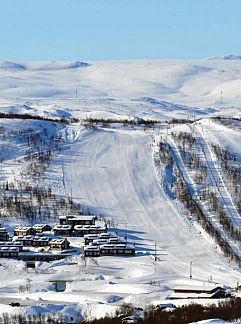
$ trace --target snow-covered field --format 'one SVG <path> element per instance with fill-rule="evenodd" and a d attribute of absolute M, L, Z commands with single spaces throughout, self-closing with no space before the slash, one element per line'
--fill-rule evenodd
<path fill-rule="evenodd" d="M 111 221 L 123 236 L 127 230 L 128 240 L 136 244 L 136 257 L 101 257 L 94 262 L 90 260 L 85 265 L 81 257 L 49 263 L 38 263 L 36 270 L 26 270 L 22 262 L 1 260 L 0 312 L 47 313 L 80 314 L 78 319 L 98 317 L 115 312 L 117 306 L 124 302 L 143 307 L 152 303 L 156 304 L 169 297 L 172 287 L 180 284 L 207 285 L 211 275 L 213 283 L 234 287 L 240 279 L 240 272 L 236 264 L 227 259 L 209 236 L 188 218 L 188 211 L 181 205 L 172 201 L 165 192 L 165 179 L 161 170 L 154 164 L 155 145 L 154 138 L 167 135 L 165 128 L 145 131 L 141 128 L 136 129 L 119 126 L 89 130 L 79 123 L 57 126 L 44 122 L 1 119 L 1 126 L 13 129 L 31 128 L 38 132 L 46 126 L 51 133 L 62 137 L 61 150 L 56 151 L 47 170 L 43 185 L 50 185 L 57 194 L 70 195 L 86 209 Z M 241 95 L 238 89 L 241 85 L 241 60 L 209 59 L 200 61 L 157 61 L 117 62 L 48 62 L 0 63 L 0 112 L 38 115 L 56 118 L 83 118 L 87 116 L 119 119 L 132 117 L 153 118 L 164 121 L 175 117 L 188 118 L 193 115 L 204 118 L 201 122 L 204 139 L 227 147 L 241 160 L 241 151 L 239 143 L 241 129 L 221 125 L 208 117 L 217 115 L 240 116 Z M 25 145 L 13 137 L 1 138 L 1 156 L 5 157 L 1 165 L 1 182 L 8 180 L 17 181 L 25 166 L 23 158 L 27 151 Z M 59 279 L 68 280 L 66 292 L 55 292 L 51 281 Z M 24 307 L 14 309 L 6 304 L 18 298 Z M 79 248 L 82 240 L 74 238 L 70 243 Z M 20 291 L 19 286 L 28 284 L 30 288 L 26 293 Z M 190 261 L 192 265 L 193 279 L 189 279 Z M 153 259 L 156 242 L 158 261 Z M 4 225 L 11 225 L 20 222 L 13 219 Z"/>

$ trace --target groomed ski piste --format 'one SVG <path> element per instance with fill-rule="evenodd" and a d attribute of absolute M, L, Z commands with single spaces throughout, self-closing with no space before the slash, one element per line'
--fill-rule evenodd
<path fill-rule="evenodd" d="M 27 270 L 23 261 L 1 259 L 0 313 L 23 314 L 62 314 L 65 318 L 92 319 L 115 313 L 121 303 L 130 303 L 138 307 L 165 302 L 172 293 L 172 288 L 179 285 L 221 285 L 232 289 L 240 279 L 240 271 L 236 262 L 226 257 L 217 244 L 193 219 L 188 210 L 181 202 L 169 195 L 169 179 L 161 162 L 157 163 L 156 158 L 160 138 L 165 138 L 172 148 L 179 169 L 195 193 L 196 187 L 192 173 L 187 169 L 170 131 L 191 132 L 203 148 L 202 157 L 210 172 L 210 181 L 217 185 L 221 200 L 235 227 L 240 228 L 240 214 L 234 203 L 209 143 L 213 142 L 229 149 L 241 161 L 241 151 L 239 141 L 241 128 L 223 125 L 211 117 L 222 115 L 239 117 L 240 98 L 237 89 L 239 83 L 238 74 L 241 68 L 241 60 L 213 59 L 193 62 L 153 61 L 149 62 L 95 62 L 87 64 L 53 63 L 18 63 L 2 62 L 0 66 L 0 77 L 7 82 L 3 83 L 0 113 L 30 114 L 54 118 L 79 118 L 78 122 L 66 124 L 30 120 L 0 119 L 1 126 L 10 131 L 32 129 L 37 133 L 47 127 L 49 136 L 54 135 L 61 137 L 61 150 L 55 152 L 46 171 L 42 185 L 51 187 L 56 194 L 72 198 L 86 210 L 111 222 L 114 230 L 136 245 L 136 255 L 132 257 L 105 256 L 97 259 L 91 258 L 84 262 L 82 255 L 49 263 L 37 262 L 35 270 Z M 21 177 L 25 167 L 26 148 L 24 143 L 14 137 L 1 136 L 1 181 L 15 181 Z M 119 120 L 141 118 L 158 119 L 161 124 L 156 128 L 134 127 L 111 123 L 108 128 L 99 125 L 94 129 L 84 127 L 82 121 L 85 117 L 108 118 Z M 173 118 L 189 118 L 194 115 L 198 121 L 192 124 L 174 125 L 171 130 L 167 131 L 165 122 Z M 51 281 L 67 280 L 65 292 L 55 292 Z M 7 228 L 19 224 L 20 219 L 1 219 Z M 81 248 L 79 238 L 70 238 L 71 245 Z M 192 300 L 174 300 L 174 304 L 179 305 L 192 302 Z M 20 302 L 21 306 L 13 308 L 9 304 L 14 301 Z M 231 240 L 232 246 L 239 251 L 239 244 Z M 220 103 L 220 92 L 222 88 L 225 100 Z M 21 290 L 19 286 L 29 286 L 28 291 Z M 192 279 L 190 279 L 190 264 L 192 264 Z M 207 217 L 211 217 L 208 210 L 204 207 Z M 209 299 L 196 302 L 210 303 Z M 22 224 L 28 224 L 27 220 L 21 219 Z M 201 89 L 197 96 L 196 89 Z"/>

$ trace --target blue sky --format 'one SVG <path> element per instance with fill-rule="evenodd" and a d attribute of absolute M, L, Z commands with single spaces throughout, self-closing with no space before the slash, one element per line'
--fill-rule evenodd
<path fill-rule="evenodd" d="M 186 59 L 229 54 L 241 54 L 241 0 L 0 0 L 0 59 L 11 60 L 100 60 L 176 58 Z"/>

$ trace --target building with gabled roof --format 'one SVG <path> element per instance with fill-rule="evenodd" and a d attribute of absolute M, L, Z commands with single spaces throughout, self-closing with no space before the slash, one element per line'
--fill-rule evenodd
<path fill-rule="evenodd" d="M 173 288 L 173 292 L 169 299 L 206 299 L 219 298 L 223 298 L 226 296 L 226 292 L 224 288 L 220 286 L 209 285 L 205 286 L 191 286 L 181 285 Z"/>
<path fill-rule="evenodd" d="M 41 233 L 45 232 L 53 230 L 52 229 L 52 228 L 50 225 L 46 224 L 36 224 L 33 226 L 33 230 L 34 229 L 36 233 Z"/>
<path fill-rule="evenodd" d="M 66 236 L 71 236 L 72 234 L 72 226 L 70 225 L 56 225 L 53 229 L 53 231 L 55 235 Z"/>
<path fill-rule="evenodd" d="M 68 249 L 70 245 L 69 241 L 65 238 L 61 238 L 59 239 L 52 239 L 49 243 L 49 247 L 50 245 L 51 250 L 62 251 Z"/>
<path fill-rule="evenodd" d="M 17 226 L 16 228 L 15 226 L 14 232 L 14 236 L 20 236 L 35 235 L 36 233 L 36 232 L 32 227 L 28 226 Z"/>

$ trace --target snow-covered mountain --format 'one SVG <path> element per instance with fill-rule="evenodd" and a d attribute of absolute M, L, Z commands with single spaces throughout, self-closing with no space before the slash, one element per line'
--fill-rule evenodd
<path fill-rule="evenodd" d="M 137 253 L 135 257 L 104 256 L 94 261 L 90 259 L 86 262 L 77 252 L 83 251 L 83 239 L 76 237 L 68 238 L 76 253 L 71 258 L 50 263 L 37 262 L 35 272 L 27 271 L 24 262 L 1 259 L 0 312 L 12 312 L 7 298 L 20 301 L 24 307 L 19 310 L 26 314 L 45 313 L 80 316 L 84 318 L 102 317 L 107 313 L 113 314 L 122 302 L 144 307 L 149 304 L 157 304 L 169 297 L 172 287 L 179 284 L 200 285 L 218 284 L 233 287 L 240 277 L 240 270 L 235 260 L 227 257 L 214 239 L 201 226 L 185 205 L 175 199 L 172 187 L 178 172 L 183 175 L 196 197 L 201 194 L 195 181 L 198 175 L 183 158 L 181 150 L 186 137 L 196 144 L 187 149 L 206 171 L 207 186 L 212 176 L 211 191 L 220 192 L 220 199 L 229 209 L 233 202 L 227 177 L 221 170 L 211 144 L 224 148 L 234 155 L 236 168 L 241 160 L 239 120 L 208 118 L 219 115 L 240 116 L 241 94 L 239 90 L 241 85 L 241 59 L 221 57 L 196 61 L 131 61 L 109 62 L 0 62 L 0 112 L 43 116 L 51 118 L 95 117 L 117 119 L 120 123 L 100 124 L 90 127 L 79 122 L 65 123 L 55 123 L 50 120 L 33 120 L 10 118 L 0 118 L 1 177 L 0 186 L 5 199 L 5 187 L 29 185 L 44 189 L 48 188 L 60 199 L 70 196 L 86 210 L 108 221 L 112 229 L 135 244 Z M 134 121 L 151 118 L 166 120 L 174 117 L 187 118 L 189 122 L 172 125 L 160 121 L 154 128 L 121 124 L 119 120 L 128 119 Z M 160 158 L 160 144 L 169 143 L 175 165 L 171 170 Z M 51 282 L 68 278 L 67 291 L 55 293 Z M 4 226 L 11 231 L 17 223 L 28 224 L 29 219 L 23 218 L 4 220 Z M 47 149 L 52 152 L 43 168 L 42 160 L 38 160 L 38 151 Z M 204 210 L 217 228 L 221 226 L 203 201 Z M 237 210 L 226 213 L 232 216 L 236 226 L 241 220 Z M 186 133 L 183 142 L 177 141 L 178 135 Z M 238 243 L 231 237 L 230 241 L 236 249 Z M 29 291 L 23 294 L 18 287 L 25 287 Z M 190 123 L 193 115 L 198 116 L 195 123 Z M 56 218 L 47 220 L 54 226 Z M 189 279 L 191 262 L 193 278 Z M 18 193 L 16 188 L 6 194 Z M 176 301 L 177 306 L 187 301 Z M 158 257 L 155 261 L 155 248 Z"/>
<path fill-rule="evenodd" d="M 0 66 L 0 98 L 15 103 L 17 98 L 25 104 L 26 98 L 33 101 L 44 99 L 45 103 L 53 99 L 55 104 L 59 101 L 61 108 L 71 107 L 72 111 L 77 106 L 69 105 L 69 100 L 78 98 L 78 107 L 84 111 L 100 109 L 108 110 L 111 105 L 111 110 L 127 114 L 131 110 L 137 113 L 155 115 L 160 114 L 168 115 L 169 109 L 179 114 L 215 113 L 219 111 L 223 114 L 238 114 L 241 103 L 241 94 L 239 90 L 241 85 L 241 60 L 236 56 L 224 56 L 224 57 L 195 61 L 154 60 L 146 61 L 112 61 L 84 62 L 80 61 L 72 62 L 13 62 L 1 61 Z M 157 105 L 157 102 L 166 102 L 169 106 L 161 104 Z M 143 106 L 150 108 L 144 112 Z M 45 109 L 49 112 L 50 108 Z"/>

